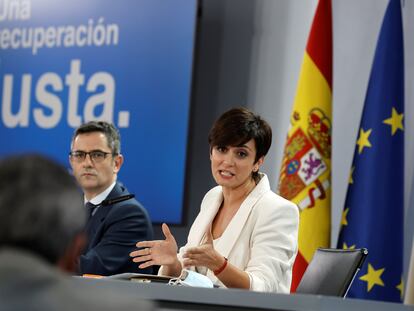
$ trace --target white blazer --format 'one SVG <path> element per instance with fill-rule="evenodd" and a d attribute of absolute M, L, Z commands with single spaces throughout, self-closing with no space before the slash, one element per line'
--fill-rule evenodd
<path fill-rule="evenodd" d="M 261 180 L 244 201 L 222 235 L 214 246 L 219 253 L 227 258 L 229 262 L 247 273 L 250 279 L 250 289 L 255 291 L 289 293 L 292 275 L 292 267 L 298 250 L 298 234 L 299 212 L 296 205 L 271 191 L 268 179 L 264 173 Z M 190 230 L 187 243 L 184 247 L 180 248 L 178 258 L 182 261 L 182 255 L 186 248 L 201 245 L 205 233 L 209 228 L 217 213 L 223 199 L 221 186 L 217 186 L 209 191 L 205 196 L 201 204 L 201 209 Z M 207 276 L 217 285 L 224 286 L 211 270 L 207 270 Z"/>

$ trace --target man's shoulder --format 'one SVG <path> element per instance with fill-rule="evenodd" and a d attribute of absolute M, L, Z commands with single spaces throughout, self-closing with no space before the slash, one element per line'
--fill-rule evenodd
<path fill-rule="evenodd" d="M 106 207 L 108 210 L 105 218 L 108 221 L 116 221 L 114 222 L 122 221 L 125 219 L 129 219 L 131 220 L 136 219 L 141 221 L 145 218 L 147 222 L 151 222 L 147 211 L 139 201 L 138 203 L 137 198 L 133 197 L 131 198 L 119 201 L 115 200 L 115 202 L 108 205 Z M 107 199 L 111 200 L 123 197 L 131 194 L 127 189 L 122 183 L 118 181 L 115 185 L 114 188 L 108 196 Z"/>
<path fill-rule="evenodd" d="M 127 200 L 122 202 L 115 203 L 108 206 L 109 210 L 107 216 L 108 217 L 110 218 L 115 217 L 123 217 L 121 218 L 130 217 L 135 217 L 133 216 L 140 217 L 148 217 L 148 214 L 145 208 L 136 200 L 132 198 L 132 199 Z"/>
<path fill-rule="evenodd" d="M 145 210 L 142 204 L 138 202 L 134 195 L 129 192 L 128 190 L 121 182 L 117 181 L 114 187 L 106 199 L 111 202 L 107 205 L 114 209 L 124 209 L 134 211 Z M 129 195 L 133 195 L 132 197 L 128 198 Z M 113 199 L 114 203 L 111 203 Z"/>

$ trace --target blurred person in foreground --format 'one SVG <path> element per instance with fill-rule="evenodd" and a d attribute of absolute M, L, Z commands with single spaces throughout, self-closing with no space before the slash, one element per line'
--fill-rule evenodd
<path fill-rule="evenodd" d="M 64 168 L 53 161 L 37 155 L 23 155 L 0 160 L 0 310 L 133 310 L 140 306 L 139 310 L 153 310 L 149 303 L 133 299 L 116 290 L 109 291 L 86 284 L 86 280 L 74 283 L 75 279 L 64 273 L 76 270 L 76 262 L 85 240 L 82 231 L 86 218 L 83 201 L 75 181 Z"/>
<path fill-rule="evenodd" d="M 80 258 L 79 267 L 79 272 L 83 274 L 111 275 L 129 272 L 152 273 L 152 268 L 140 269 L 130 261 L 128 255 L 135 247 L 135 242 L 152 239 L 153 235 L 152 225 L 147 212 L 130 194 L 124 185 L 117 180 L 117 175 L 120 170 L 124 160 L 121 150 L 121 144 L 119 132 L 114 125 L 103 121 L 92 121 L 82 125 L 75 130 L 72 140 L 69 158 L 73 173 L 84 194 L 85 209 L 89 212 L 85 229 L 88 239 L 86 247 Z"/>
<path fill-rule="evenodd" d="M 177 254 L 177 244 L 167 225 L 161 225 L 166 240 L 138 242 L 136 246 L 145 248 L 130 253 L 134 262 L 140 263 L 141 268 L 153 265 L 161 265 L 159 275 L 179 276 L 183 268 L 192 269 L 210 278 L 215 285 L 231 288 L 240 288 L 268 292 L 289 293 L 291 284 L 292 268 L 297 252 L 297 242 L 299 215 L 297 206 L 271 191 L 267 176 L 259 170 L 271 145 L 272 135 L 270 126 L 263 119 L 244 108 L 234 108 L 221 115 L 210 130 L 209 137 L 211 167 L 212 175 L 218 185 L 206 194 L 201 204 L 201 209 L 190 230 L 187 243 Z"/>

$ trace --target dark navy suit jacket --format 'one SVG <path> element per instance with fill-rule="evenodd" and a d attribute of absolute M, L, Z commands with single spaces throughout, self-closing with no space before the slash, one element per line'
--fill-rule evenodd
<path fill-rule="evenodd" d="M 138 241 L 149 240 L 153 240 L 153 232 L 152 225 L 146 210 L 134 199 L 129 199 L 112 205 L 100 206 L 92 217 L 88 220 L 85 230 L 88 237 L 88 241 L 87 246 L 80 258 L 79 266 L 81 274 L 87 274 L 110 275 L 128 272 L 147 273 L 152 273 L 152 268 L 143 269 L 139 269 L 137 263 L 132 262 L 129 252 L 137 249 L 135 245 Z M 118 181 L 106 199 L 116 198 L 125 195 L 129 194 L 128 190 L 120 183 Z"/>

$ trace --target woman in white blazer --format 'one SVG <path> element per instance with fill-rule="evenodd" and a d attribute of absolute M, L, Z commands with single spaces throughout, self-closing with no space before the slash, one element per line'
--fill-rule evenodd
<path fill-rule="evenodd" d="M 294 204 L 271 191 L 267 175 L 258 172 L 271 145 L 272 136 L 271 128 L 263 119 L 244 108 L 234 108 L 224 113 L 214 124 L 209 134 L 210 154 L 212 174 L 218 185 L 206 194 L 201 204 L 201 209 L 190 230 L 187 243 L 177 254 L 177 244 L 167 225 L 163 224 L 162 229 L 166 240 L 137 242 L 137 247 L 142 248 L 130 254 L 134 262 L 140 262 L 139 268 L 144 268 L 154 265 L 162 265 L 158 274 L 174 276 L 179 276 L 183 268 L 192 269 L 209 277 L 216 285 L 234 288 L 242 288 L 259 291 L 288 293 L 290 289 L 292 268 L 297 252 L 297 240 L 299 216 L 298 208 Z"/>

